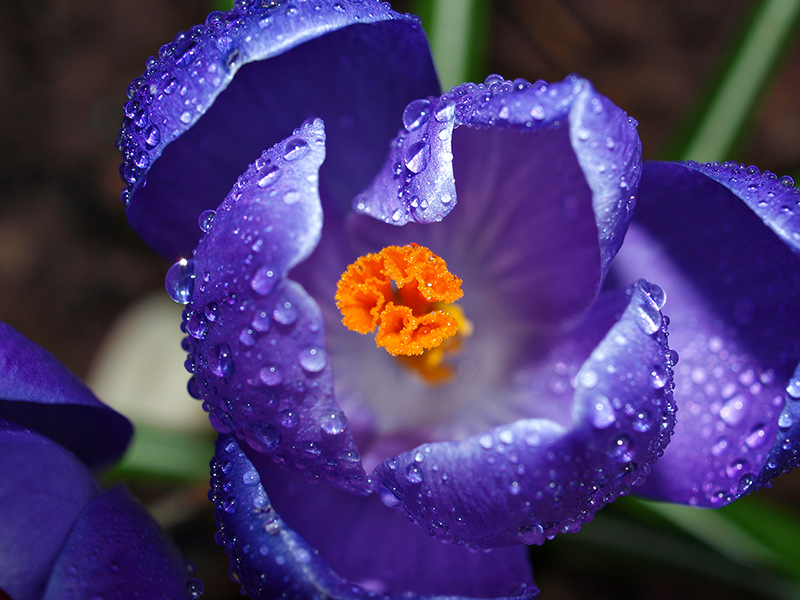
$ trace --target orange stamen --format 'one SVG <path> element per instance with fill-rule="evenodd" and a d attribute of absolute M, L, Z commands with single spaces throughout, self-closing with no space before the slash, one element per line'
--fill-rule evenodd
<path fill-rule="evenodd" d="M 449 310 L 440 309 L 441 304 L 456 302 L 463 294 L 460 279 L 449 272 L 445 261 L 426 248 L 415 244 L 405 246 L 389 246 L 379 252 L 361 257 L 348 267 L 338 283 L 335 298 L 345 326 L 362 334 L 371 333 L 377 326 L 376 343 L 394 355 L 409 356 L 418 355 L 437 346 L 458 333 L 459 323 Z"/>

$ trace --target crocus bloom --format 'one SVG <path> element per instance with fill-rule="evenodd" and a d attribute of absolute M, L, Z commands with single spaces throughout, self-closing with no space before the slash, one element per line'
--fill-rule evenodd
<path fill-rule="evenodd" d="M 267 6 L 250 1 L 168 44 L 131 89 L 121 136 L 129 219 L 145 240 L 164 256 L 182 257 L 166 278 L 172 298 L 188 304 L 184 322 L 191 393 L 202 400 L 220 437 L 212 467 L 212 490 L 223 542 L 243 588 L 251 596 L 366 598 L 374 593 L 407 596 L 531 597 L 537 594 L 521 543 L 538 544 L 562 531 L 576 531 L 602 506 L 644 482 L 648 494 L 680 502 L 722 504 L 794 464 L 794 405 L 783 394 L 799 354 L 796 316 L 788 311 L 799 294 L 797 259 L 784 242 L 797 246 L 796 191 L 773 182 L 767 174 L 693 165 L 643 165 L 634 122 L 580 77 L 549 85 L 491 77 L 436 97 L 424 41 L 415 22 L 368 1 Z M 385 306 L 407 303 L 404 283 L 389 283 L 385 249 L 411 257 L 413 244 L 431 250 L 463 284 L 463 299 L 418 301 L 412 316 L 449 315 L 457 344 L 436 355 L 430 346 L 419 361 L 397 358 L 343 325 L 339 308 L 360 308 L 386 325 Z M 676 353 L 668 348 L 663 289 L 640 278 L 678 285 L 673 311 L 684 319 L 678 349 L 690 354 L 688 379 L 696 368 L 709 371 L 716 385 L 685 390 L 677 380 L 678 403 L 695 416 L 678 425 L 674 459 L 666 455 L 676 416 L 672 390 Z M 766 245 L 764 279 L 777 293 L 763 300 L 754 284 L 707 254 L 710 245 L 731 261 L 744 229 Z M 708 244 L 679 244 L 685 257 L 676 267 L 667 253 L 672 235 L 688 231 L 682 217 L 714 233 Z M 747 222 L 707 222 L 694 211 L 721 211 L 713 203 L 736 205 L 740 196 L 755 210 Z M 612 261 L 622 245 L 636 202 L 648 208 L 619 267 Z M 742 334 L 740 298 L 764 327 L 762 337 Z M 363 273 L 373 265 L 382 275 L 338 286 L 342 273 Z M 704 296 L 703 268 L 721 274 L 713 281 L 722 297 Z M 745 402 L 724 388 L 732 377 L 749 386 Z M 381 167 L 386 125 L 398 132 Z M 673 196 L 693 200 L 696 206 L 669 213 Z M 700 309 L 711 311 L 710 329 L 695 329 Z M 756 343 L 731 350 L 728 334 Z M 357 50 L 369 39 L 372 57 Z M 645 252 L 661 260 L 641 265 Z"/>
<path fill-rule="evenodd" d="M 124 589 L 130 598 L 164 598 L 195 597 L 202 589 L 163 532 L 121 486 L 104 492 L 96 482 L 89 468 L 108 464 L 121 456 L 133 431 L 128 420 L 103 404 L 52 356 L 4 323 L 0 325 L 0 502 L 0 588 L 15 600 L 109 596 Z"/>

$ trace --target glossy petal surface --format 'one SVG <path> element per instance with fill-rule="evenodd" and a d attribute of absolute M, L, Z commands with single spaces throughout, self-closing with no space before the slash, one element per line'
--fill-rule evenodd
<path fill-rule="evenodd" d="M 148 70 L 130 85 L 118 146 L 124 155 L 121 173 L 128 186 L 123 195 L 131 224 L 149 245 L 166 257 L 188 256 L 200 236 L 194 225 L 201 211 L 217 206 L 237 177 L 262 149 L 286 137 L 297 124 L 310 117 L 321 117 L 328 123 L 331 151 L 321 176 L 325 196 L 341 212 L 379 169 L 388 142 L 401 125 L 400 116 L 407 101 L 439 91 L 425 36 L 416 19 L 393 12 L 387 4 L 371 0 L 360 2 L 324 1 L 293 3 L 252 0 L 226 13 L 213 12 L 204 24 L 192 28 L 161 48 L 157 57 L 148 62 Z"/>
<path fill-rule="evenodd" d="M 221 436 L 217 444 L 217 453 L 212 465 L 212 495 L 217 507 L 215 512 L 220 528 L 222 542 L 245 592 L 252 598 L 271 598 L 281 594 L 289 598 L 306 598 L 321 595 L 335 599 L 390 598 L 442 598 L 417 591 L 431 585 L 455 584 L 454 592 L 445 594 L 447 598 L 461 597 L 453 576 L 463 572 L 464 563 L 459 564 L 457 573 L 440 573 L 438 568 L 453 567 L 452 559 L 465 551 L 426 538 L 406 522 L 403 535 L 406 543 L 414 540 L 413 544 L 388 549 L 389 553 L 428 547 L 429 551 L 416 557 L 425 566 L 415 563 L 417 573 L 404 581 L 386 581 L 383 576 L 397 567 L 403 573 L 403 564 L 384 564 L 369 578 L 361 579 L 357 584 L 336 574 L 317 552 L 276 511 L 261 482 L 266 480 L 268 489 L 279 489 L 285 480 L 290 488 L 296 485 L 286 474 L 278 474 L 277 482 L 268 481 L 267 477 L 275 472 L 271 465 L 265 465 L 266 472 L 258 471 L 230 436 Z M 381 524 L 381 529 L 371 531 L 377 542 L 373 554 L 380 556 L 387 549 L 378 538 L 386 534 L 390 538 L 383 541 L 387 546 L 398 541 L 395 526 L 405 519 L 376 503 L 376 498 L 357 498 L 329 488 L 318 488 L 322 500 L 335 499 L 330 505 L 326 502 L 325 513 L 310 517 L 310 523 L 302 523 L 304 516 L 295 521 L 309 529 L 323 524 L 323 531 L 313 532 L 317 539 L 344 552 L 370 551 L 370 547 L 354 548 L 359 540 L 352 538 L 346 523 L 351 522 L 357 536 L 365 534 L 364 528 Z M 289 504 L 293 501 L 292 493 L 300 493 L 298 500 L 308 506 L 317 501 L 303 489 L 278 491 Z M 478 585 L 510 589 L 515 583 L 498 581 L 498 573 L 485 573 L 488 581 Z M 505 598 L 534 598 L 539 591 L 530 584 L 521 587 L 520 591 Z M 500 573 L 513 574 L 520 562 L 513 559 L 514 566 L 500 565 Z M 332 527 L 324 528 L 323 517 L 329 519 Z M 415 557 L 406 555 L 399 558 L 401 563 Z M 404 594 L 390 588 L 400 586 Z M 438 550 L 432 549 L 431 544 L 438 544 Z M 346 542 L 341 536 L 346 532 Z M 357 572 L 359 566 L 351 565 Z"/>
<path fill-rule="evenodd" d="M 667 309 L 672 318 L 670 344 L 681 356 L 675 372 L 675 397 L 680 409 L 673 439 L 642 490 L 654 498 L 705 506 L 720 506 L 760 486 L 796 464 L 800 434 L 797 403 L 787 389 L 800 357 L 800 240 L 799 193 L 788 180 L 780 182 L 774 175 L 728 163 L 721 165 L 647 163 L 644 170 L 635 222 L 615 265 L 623 281 L 632 276 L 656 277 L 668 292 Z"/>
<path fill-rule="evenodd" d="M 586 193 L 597 217 L 602 269 L 604 273 L 620 245 L 632 213 L 641 164 L 641 147 L 635 125 L 624 112 L 594 90 L 588 81 L 572 76 L 559 83 L 508 81 L 493 74 L 482 84 L 466 84 L 456 87 L 439 97 L 416 100 L 407 106 L 403 116 L 405 128 L 392 143 L 392 149 L 380 175 L 368 190 L 354 201 L 357 209 L 387 222 L 400 225 L 409 222 L 430 223 L 439 221 L 452 210 L 463 191 L 477 193 L 474 185 L 459 186 L 459 173 L 453 174 L 461 154 L 467 155 L 476 169 L 492 171 L 525 163 L 537 170 L 549 162 L 547 186 L 572 188 L 560 199 L 560 209 L 567 213 L 577 211 Z M 538 148 L 533 144 L 512 160 L 505 154 L 496 155 L 497 146 L 492 144 L 460 152 L 453 135 L 463 126 L 515 131 L 529 135 L 544 131 L 561 131 L 567 143 L 554 146 L 547 136 Z M 508 182 L 506 188 L 494 189 L 500 202 L 514 183 Z M 524 186 L 524 179 L 522 192 L 535 199 L 535 191 Z M 576 179 L 571 164 L 575 160 L 581 171 Z M 491 176 L 482 182 L 488 192 Z"/>
<path fill-rule="evenodd" d="M 48 575 L 75 521 L 86 503 L 100 491 L 86 467 L 72 454 L 46 437 L 0 420 L 0 509 L 0 588 L 8 593 L 16 600 L 31 600 L 41 598 Z"/>
<path fill-rule="evenodd" d="M 107 465 L 122 455 L 132 434 L 132 426 L 127 419 L 99 401 L 87 387 L 56 360 L 54 356 L 6 324 L 0 322 L 0 417 L 44 434 L 73 452 L 89 466 Z"/>
<path fill-rule="evenodd" d="M 522 542 L 539 544 L 561 531 L 577 531 L 598 509 L 641 481 L 667 442 L 674 420 L 671 386 L 671 360 L 659 308 L 663 303 L 663 291 L 642 281 L 627 292 L 605 298 L 574 333 L 564 338 L 540 366 L 546 375 L 548 364 L 552 365 L 553 375 L 574 376 L 575 386 L 571 401 L 572 425 L 566 428 L 546 419 L 524 419 L 463 441 L 431 443 L 383 462 L 374 472 L 380 483 L 394 497 L 392 501 L 433 536 L 475 546 L 492 547 Z M 532 373 L 530 403 L 551 398 L 537 398 L 535 383 L 543 380 L 543 373 Z"/>
<path fill-rule="evenodd" d="M 290 137 L 267 151 L 244 174 L 214 216 L 194 255 L 195 284 L 186 316 L 187 342 L 194 374 L 193 388 L 204 398 L 213 425 L 220 433 L 233 433 L 258 452 L 271 453 L 274 460 L 308 472 L 309 476 L 332 478 L 351 489 L 363 491 L 369 487 L 345 417 L 334 399 L 331 365 L 326 349 L 324 324 L 318 306 L 299 285 L 285 278 L 289 269 L 310 253 L 318 241 L 322 225 L 322 211 L 317 189 L 317 171 L 325 156 L 325 133 L 321 120 L 307 122 Z"/>
<path fill-rule="evenodd" d="M 86 505 L 78 518 L 54 567 L 43 600 L 59 600 L 65 598 L 88 598 L 111 597 L 123 589 L 125 598 L 148 600 L 159 599 L 191 598 L 192 587 L 197 583 L 189 581 L 189 569 L 165 534 L 139 504 L 121 487 L 116 487 L 94 498 Z"/>

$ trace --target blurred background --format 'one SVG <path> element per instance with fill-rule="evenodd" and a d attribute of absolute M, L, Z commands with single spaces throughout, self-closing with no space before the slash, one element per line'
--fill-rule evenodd
<path fill-rule="evenodd" d="M 118 197 L 122 187 L 117 168 L 120 158 L 114 146 L 127 84 L 144 70 L 145 60 L 180 31 L 204 20 L 207 11 L 220 5 L 208 0 L 33 0 L 0 3 L 0 138 L 3 147 L 0 165 L 0 318 L 48 349 L 82 378 L 91 377 L 100 348 L 119 315 L 145 295 L 162 292 L 166 264 L 150 252 L 129 229 Z M 746 0 L 603 0 L 498 0 L 484 3 L 484 30 L 475 36 L 475 48 L 483 50 L 472 69 L 479 81 L 495 71 L 509 78 L 558 80 L 573 72 L 591 79 L 597 89 L 638 120 L 646 159 L 672 156 L 737 45 L 758 3 Z M 761 561 L 725 552 L 664 517 L 651 514 L 636 504 L 607 509 L 579 535 L 565 536 L 532 551 L 536 578 L 545 599 L 576 598 L 772 598 L 800 597 L 799 579 L 768 560 Z M 726 158 L 786 175 L 800 176 L 800 41 L 795 36 L 785 44 L 745 129 Z M 213 543 L 214 524 L 203 478 L 134 476 L 129 484 L 177 539 L 187 557 L 196 563 L 209 599 L 240 597 L 227 576 L 227 558 Z M 758 494 L 758 508 L 800 514 L 800 472 L 778 479 L 773 489 Z M 392 2 L 398 11 L 428 10 L 423 2 Z M 783 528 L 788 552 L 799 542 L 791 528 Z M 184 383 L 186 379 L 178 363 L 175 375 Z M 201 409 L 187 398 L 187 406 L 197 414 Z M 202 466 L 209 456 L 194 457 Z"/>

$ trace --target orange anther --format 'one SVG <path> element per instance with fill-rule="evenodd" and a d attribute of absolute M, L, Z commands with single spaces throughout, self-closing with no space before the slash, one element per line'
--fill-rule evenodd
<path fill-rule="evenodd" d="M 375 342 L 393 355 L 418 355 L 429 349 L 434 348 L 458 332 L 458 322 L 447 311 L 438 309 L 437 304 L 454 302 L 462 296 L 461 280 L 449 272 L 445 261 L 424 247 L 413 244 L 405 246 L 389 246 L 377 253 L 365 255 L 349 266 L 339 281 L 335 298 L 345 326 L 364 335 L 379 327 Z"/>

